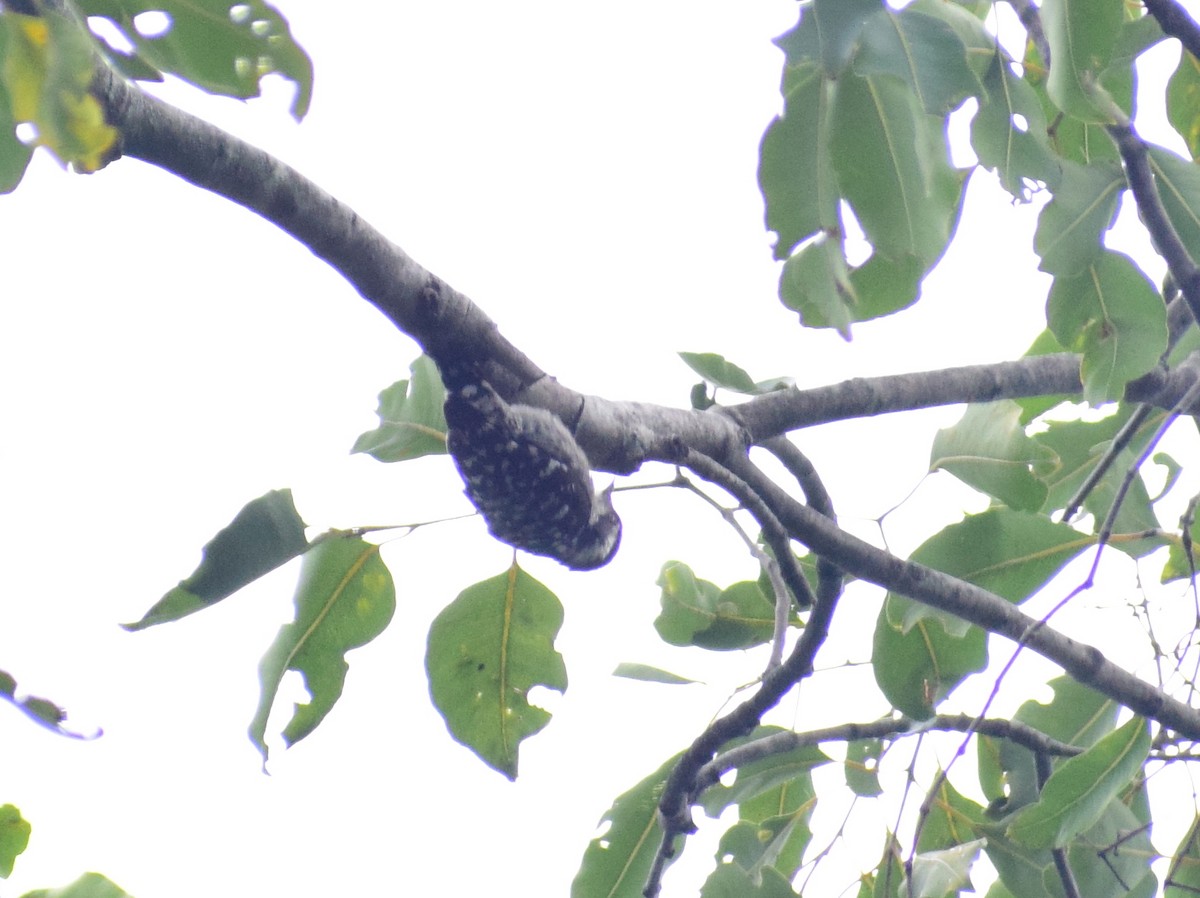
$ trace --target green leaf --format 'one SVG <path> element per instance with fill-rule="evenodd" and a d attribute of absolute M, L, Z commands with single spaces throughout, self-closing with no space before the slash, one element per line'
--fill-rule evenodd
<path fill-rule="evenodd" d="M 211 606 L 308 550 L 310 545 L 304 536 L 305 524 L 296 511 L 290 489 L 271 491 L 245 505 L 228 525 L 203 547 L 201 562 L 192 575 L 162 597 L 138 622 L 121 625 L 129 631 L 141 630 L 154 625 L 176 620 Z"/>
<path fill-rule="evenodd" d="M 12 121 L 33 124 L 36 129 L 36 143 L 52 152 L 64 166 L 69 164 L 84 172 L 97 171 L 111 160 L 118 135 L 105 121 L 103 109 L 89 90 L 93 75 L 92 58 L 93 44 L 91 35 L 75 17 L 54 10 L 48 10 L 38 18 L 5 12 L 6 34 L 0 76 L 9 104 Z M 10 147 L 8 167 L 20 158 Z"/>
<path fill-rule="evenodd" d="M 738 804 L 743 819 L 759 820 L 792 812 L 813 799 L 811 770 L 830 762 L 831 758 L 815 746 L 802 746 L 771 754 L 738 767 L 732 784 L 716 783 L 703 793 L 700 803 L 709 816 L 715 818 L 733 804 Z M 759 726 L 751 735 L 729 742 L 724 750 L 770 738 L 784 730 L 771 726 Z M 797 793 L 802 799 L 797 803 Z"/>
<path fill-rule="evenodd" d="M 806 843 L 812 838 L 806 823 L 800 816 L 786 815 L 755 822 L 741 819 L 726 831 L 720 841 L 717 854 L 719 864 L 725 857 L 747 874 L 751 883 L 761 883 L 764 873 L 768 868 L 780 873 L 778 861 L 781 854 L 798 830 L 803 830 L 802 837 Z"/>
<path fill-rule="evenodd" d="M 519 742 L 541 730 L 550 721 L 550 713 L 527 702 L 529 691 L 539 685 L 562 692 L 567 688 L 567 673 L 561 656 L 553 647 L 563 619 L 562 607 L 556 595 L 514 563 L 505 573 L 467 588 L 437 616 L 430 628 L 426 658 L 431 695 L 452 736 L 489 765 L 511 779 L 517 778 Z"/>
<path fill-rule="evenodd" d="M 714 386 L 735 392 L 750 395 L 760 395 L 778 390 L 792 385 L 794 381 L 788 377 L 779 377 L 757 382 L 753 381 L 745 370 L 716 353 L 701 353 L 679 352 L 679 356 L 692 370 Z"/>
<path fill-rule="evenodd" d="M 838 80 L 832 111 L 833 164 L 843 192 L 874 250 L 890 258 L 914 256 L 928 269 L 944 253 L 956 222 L 962 177 L 950 165 L 940 120 L 925 114 L 908 86 L 888 76 L 847 74 Z"/>
<path fill-rule="evenodd" d="M 1147 160 L 1155 179 L 1155 183 L 1165 211 L 1174 229 L 1193 259 L 1200 258 L 1200 172 L 1195 164 L 1161 148 L 1150 147 Z"/>
<path fill-rule="evenodd" d="M 342 693 L 348 666 L 345 657 L 350 650 L 368 644 L 385 629 L 395 611 L 395 590 L 390 572 L 379 556 L 379 546 L 354 536 L 331 532 L 317 541 L 305 556 L 295 596 L 295 619 L 281 628 L 259 666 L 261 689 L 259 704 L 249 729 L 250 736 L 266 762 L 268 751 L 264 740 L 268 718 L 286 670 L 301 672 L 312 701 L 294 706 L 293 715 L 282 732 L 286 744 L 291 745 L 310 734 L 328 714 Z"/>
<path fill-rule="evenodd" d="M 654 624 L 661 638 L 669 644 L 681 646 L 694 646 L 717 651 L 744 649 L 770 641 L 774 630 L 774 603 L 754 581 L 742 581 L 722 590 L 711 582 L 698 579 L 687 565 L 679 562 L 668 562 L 663 568 L 657 583 L 661 588 L 661 611 Z"/>
<path fill-rule="evenodd" d="M 11 192 L 22 179 L 34 150 L 17 139 L 15 131 L 17 123 L 13 115 L 12 106 L 5 78 L 0 77 L 0 194 Z M 0 14 L 0 60 L 6 59 L 9 37 L 9 16 Z"/>
<path fill-rule="evenodd" d="M 747 800 L 740 801 L 738 807 L 740 820 L 750 826 L 763 826 L 769 833 L 778 835 L 771 849 L 771 865 L 789 879 L 799 871 L 812 838 L 810 820 L 817 803 L 816 791 L 810 770 L 802 770 L 798 774 Z M 819 763 L 828 760 L 822 754 Z M 761 783 L 756 774 L 751 775 Z"/>
<path fill-rule="evenodd" d="M 878 777 L 878 763 L 884 748 L 883 742 L 878 739 L 859 739 L 846 743 L 845 776 L 847 786 L 857 795 L 863 797 L 874 797 L 882 794 L 883 790 Z"/>
<path fill-rule="evenodd" d="M 692 685 L 701 682 L 687 678 L 653 666 L 638 663 L 622 662 L 613 670 L 613 676 L 642 681 L 671 685 Z"/>
<path fill-rule="evenodd" d="M 1031 186 L 1039 182 L 1057 193 L 1062 169 L 1061 162 L 1054 155 L 1047 141 L 1045 116 L 1036 93 L 1030 84 L 1013 72 L 1010 64 L 1000 52 L 995 52 L 984 80 L 985 93 L 972 123 L 971 132 L 972 146 L 982 165 L 996 172 L 1003 187 L 1019 201 L 1029 201 Z"/>
<path fill-rule="evenodd" d="M 1034 437 L 1055 451 L 1060 460 L 1059 467 L 1045 477 L 1049 490 L 1045 512 L 1063 508 L 1093 471 L 1115 435 L 1127 422 L 1133 408 L 1121 404 L 1117 413 L 1098 421 L 1052 421 L 1045 432 Z M 1127 471 L 1162 422 L 1165 412 L 1157 412 L 1143 422 L 1127 447 L 1117 457 L 1085 499 L 1084 508 L 1093 515 L 1098 526 L 1107 514 Z M 1143 480 L 1139 472 L 1125 496 L 1115 521 L 1115 533 L 1134 534 L 1159 526 Z M 1139 557 L 1163 545 L 1164 541 L 1155 539 L 1123 540 L 1113 540 L 1114 547 Z"/>
<path fill-rule="evenodd" d="M 1113 101 L 1099 84 L 1100 76 L 1111 59 L 1122 25 L 1122 4 L 1111 0 L 1044 0 L 1041 9 L 1041 18 L 1053 61 L 1047 83 L 1048 93 L 1058 108 L 1075 118 L 1090 122 L 1110 122 Z"/>
<path fill-rule="evenodd" d="M 1200 61 L 1190 53 L 1183 52 L 1175 71 L 1169 81 L 1166 95 L 1167 115 L 1171 124 L 1183 138 L 1193 159 L 1200 155 Z"/>
<path fill-rule="evenodd" d="M 1098 822 L 1108 806 L 1141 769 L 1150 748 L 1149 728 L 1143 718 L 1136 718 L 1102 739 L 1083 754 L 1062 762 L 1046 782 L 1038 802 L 1022 810 L 1008 827 L 1007 835 L 1015 841 L 1032 848 L 1061 848 Z"/>
<path fill-rule="evenodd" d="M 11 804 L 0 805 L 0 878 L 6 878 L 12 873 L 16 857 L 24 852 L 28 843 L 31 827 L 29 823 L 23 819 L 19 810 Z"/>
<path fill-rule="evenodd" d="M 1096 824 L 1067 846 L 1067 861 L 1079 888 L 1078 893 L 1089 898 L 1146 898 L 1155 894 L 1155 888 L 1146 891 L 1150 860 L 1157 856 L 1150 842 L 1147 829 L 1127 806 L 1118 800 L 1107 807 Z M 986 825 L 980 828 L 987 839 L 985 850 L 1010 893 L 1021 898 L 1062 898 L 1061 881 L 1049 848 L 1030 848 L 1008 838 L 1002 826 Z M 1105 846 L 1119 846 L 1119 850 L 1105 852 L 1097 849 Z"/>
<path fill-rule="evenodd" d="M 445 390 L 435 363 L 423 354 L 410 365 L 412 379 L 398 381 L 380 393 L 377 414 L 380 420 L 379 427 L 359 435 L 352 449 L 354 453 L 366 453 L 383 462 L 403 461 L 427 455 L 446 454 L 445 435 L 447 427 L 443 412 Z"/>
<path fill-rule="evenodd" d="M 864 264 L 851 271 L 849 296 L 858 303 L 853 307 L 855 321 L 866 321 L 894 313 L 910 306 L 917 298 L 921 281 L 929 267 L 914 255 L 892 257 L 876 252 Z"/>
<path fill-rule="evenodd" d="M 1081 373 L 1085 399 L 1094 405 L 1121 398 L 1127 383 L 1154 368 L 1167 346 L 1166 309 L 1156 288 L 1126 255 L 1104 251 L 1078 276 L 1055 278 L 1047 302 L 1047 323 L 1061 343 L 1070 350 L 1082 353 Z"/>
<path fill-rule="evenodd" d="M 765 203 L 765 221 L 767 228 L 777 234 L 775 258 L 785 259 L 800 242 L 821 231 L 831 232 L 838 225 L 837 206 L 839 194 L 830 159 L 829 122 L 830 86 L 814 62 L 789 71 L 789 86 L 783 113 L 768 125 L 761 144 L 758 179 Z"/>
<path fill-rule="evenodd" d="M 942 778 L 941 784 L 935 794 L 919 836 L 918 851 L 925 852 L 947 849 L 970 842 L 977 834 L 976 827 L 985 820 L 984 809 L 975 802 L 965 797 L 954 788 L 947 778 Z"/>
<path fill-rule="evenodd" d="M 1157 503 L 1162 499 L 1176 486 L 1183 471 L 1183 467 L 1173 456 L 1165 452 L 1155 452 L 1151 458 L 1154 463 L 1166 469 L 1163 485 L 1156 496 L 1152 497 L 1151 501 Z"/>
<path fill-rule="evenodd" d="M 1113 224 L 1119 197 L 1127 184 L 1120 164 L 1107 162 L 1085 165 L 1064 161 L 1062 165 L 1062 177 L 1052 199 L 1040 212 L 1035 238 L 1035 250 L 1041 258 L 1040 269 L 1056 275 L 1069 276 L 1080 274 L 1103 252 L 1102 235 Z"/>
<path fill-rule="evenodd" d="M 21 898 L 131 898 L 128 893 L 100 874 L 96 873 L 85 873 L 69 885 L 52 889 L 41 889 L 25 893 Z"/>
<path fill-rule="evenodd" d="M 907 84 L 926 113 L 945 115 L 958 106 L 968 96 L 982 93 L 982 86 L 966 60 L 967 50 L 962 40 L 950 25 L 940 18 L 910 9 L 897 12 L 888 10 L 870 17 L 861 31 L 859 51 L 854 60 L 854 70 L 861 75 L 892 75 Z"/>
<path fill-rule="evenodd" d="M 745 870 L 738 863 L 721 863 L 701 888 L 700 898 L 798 898 L 798 895 L 784 876 L 771 867 L 762 868 L 756 875 Z"/>
<path fill-rule="evenodd" d="M 806 327 L 835 329 L 845 338 L 849 339 L 851 322 L 857 319 L 855 306 L 857 302 L 841 240 L 830 237 L 824 237 L 811 242 L 786 260 L 780 274 L 779 295 L 784 305 L 799 313 L 802 322 Z"/>
<path fill-rule="evenodd" d="M 859 892 L 860 897 L 866 895 L 872 898 L 903 898 L 904 892 L 901 888 L 904 878 L 904 868 L 897 841 L 890 831 L 886 837 L 884 853 L 879 865 L 873 873 L 863 877 L 863 885 Z M 870 886 L 869 892 L 864 888 Z"/>
<path fill-rule="evenodd" d="M 1052 701 L 1046 704 L 1030 700 L 1021 705 L 1014 718 L 1064 743 L 1081 747 L 1092 747 L 1102 738 L 1113 731 L 1120 706 L 1109 697 L 1066 676 L 1059 676 L 1048 683 L 1054 694 Z"/>
<path fill-rule="evenodd" d="M 590 841 L 571 889 L 571 898 L 593 898 L 598 895 L 607 898 L 641 898 L 645 881 L 661 842 L 663 833 L 658 818 L 658 802 L 668 777 L 680 759 L 677 754 L 632 788 L 618 796 L 600 820 L 601 834 Z"/>
<path fill-rule="evenodd" d="M 838 76 L 849 62 L 856 48 L 862 28 L 871 16 L 881 14 L 882 0 L 816 0 L 810 5 L 802 8 L 798 25 L 774 41 L 784 51 L 789 67 L 806 62 L 820 62 L 826 74 L 832 77 Z"/>
<path fill-rule="evenodd" d="M 311 100 L 313 76 L 312 62 L 291 35 L 286 19 L 271 5 L 260 0 L 243 0 L 235 4 L 227 0 L 78 0 L 83 15 L 105 17 L 114 24 L 143 61 L 155 69 L 175 75 L 210 92 L 243 99 L 259 96 L 261 80 L 274 73 L 288 79 L 298 87 L 290 112 L 298 121 L 306 114 Z M 136 16 L 147 11 L 163 11 L 170 19 L 163 32 L 144 36 L 133 23 Z"/>
<path fill-rule="evenodd" d="M 906 629 L 902 622 L 910 613 L 912 602 L 891 595 L 878 616 L 873 642 L 872 665 L 876 681 L 883 693 L 896 709 L 916 720 L 923 720 L 933 716 L 935 706 L 970 674 L 985 669 L 987 662 L 986 635 L 979 628 L 971 627 L 962 636 L 950 635 L 939 620 L 922 618 Z"/>
<path fill-rule="evenodd" d="M 1172 855 L 1171 864 L 1164 883 L 1164 898 L 1193 898 L 1200 890 L 1200 816 L 1196 816 L 1191 826 Z"/>
<path fill-rule="evenodd" d="M 1050 681 L 1053 697 L 1047 705 L 1030 699 L 1020 706 L 1013 719 L 1066 744 L 1087 748 L 1113 730 L 1119 706 L 1106 696 L 1063 675 Z M 980 736 L 979 741 L 979 766 L 981 787 L 991 802 L 988 813 L 995 818 L 1007 817 L 1038 800 L 1039 784 L 1035 757 L 1032 751 L 1011 741 Z"/>
<path fill-rule="evenodd" d="M 1023 601 L 1040 587 L 1082 549 L 1093 542 L 1067 525 L 1051 522 L 1044 517 L 996 507 L 946 528 L 912 552 L 911 560 L 942 571 L 993 592 L 1015 603 Z M 982 669 L 987 664 L 987 644 L 983 632 L 960 619 L 893 593 L 889 593 L 876 624 L 873 659 L 876 681 L 893 706 L 917 720 L 932 716 L 934 707 L 968 675 Z"/>
<path fill-rule="evenodd" d="M 1039 509 L 1047 498 L 1047 488 L 1035 475 L 1034 470 L 1045 472 L 1052 469 L 1056 460 L 1052 451 L 1026 435 L 1020 420 L 1021 408 L 1011 400 L 969 405 L 961 420 L 951 427 L 939 430 L 931 448 L 930 471 L 946 470 L 967 484 L 999 500 L 1013 509 L 1031 511 Z"/>
<path fill-rule="evenodd" d="M 745 370 L 716 353 L 704 353 L 678 352 L 679 357 L 696 373 L 715 386 L 741 393 L 754 393 L 754 382 Z"/>
<path fill-rule="evenodd" d="M 1066 564 L 1095 541 L 1068 525 L 1050 521 L 1047 517 L 997 507 L 978 514 L 965 517 L 961 522 L 948 526 L 925 542 L 912 553 L 911 560 L 981 587 L 1014 603 L 1021 603 L 1041 588 Z M 920 620 L 938 619 L 950 635 L 962 636 L 969 626 L 961 619 L 919 603 L 911 602 L 894 593 L 889 593 L 889 601 L 903 602 L 891 610 L 891 620 L 899 620 L 905 631 Z M 897 619 L 896 612 L 904 608 L 904 615 Z"/>
<path fill-rule="evenodd" d="M 911 890 L 902 889 L 902 894 L 909 894 L 917 898 L 941 898 L 965 890 L 974 891 L 970 879 L 970 868 L 977 859 L 980 852 L 986 843 L 985 839 L 976 839 L 948 849 L 919 853 L 912 859 Z"/>

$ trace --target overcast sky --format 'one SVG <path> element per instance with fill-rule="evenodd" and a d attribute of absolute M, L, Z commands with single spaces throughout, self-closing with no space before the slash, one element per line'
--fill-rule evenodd
<path fill-rule="evenodd" d="M 25 690 L 65 703 L 77 728 L 104 727 L 96 742 L 62 741 L 1 707 L 6 758 L 0 800 L 18 805 L 33 824 L 33 842 L 0 895 L 66 883 L 85 870 L 102 871 L 139 898 L 269 894 L 491 893 L 564 894 L 599 818 L 614 797 L 682 748 L 763 665 L 759 656 L 712 656 L 663 648 L 653 632 L 660 564 L 677 557 L 717 583 L 756 575 L 751 559 L 716 517 L 676 490 L 618 494 L 626 535 L 617 561 L 597 574 L 573 575 L 545 560 L 522 559 L 567 605 L 561 640 L 572 683 L 549 728 L 522 746 L 520 781 L 512 785 L 452 741 L 428 700 L 422 661 L 428 621 L 463 587 L 506 568 L 511 553 L 486 538 L 478 520 L 425 529 L 385 549 L 397 581 L 398 613 L 383 637 L 353 656 L 344 699 L 316 733 L 291 751 L 276 748 L 266 777 L 245 732 L 257 699 L 257 661 L 289 612 L 294 566 L 188 621 L 132 635 L 119 630 L 195 567 L 201 546 L 248 500 L 274 487 L 293 487 L 300 512 L 314 528 L 436 519 L 468 509 L 446 458 L 388 467 L 346 453 L 358 433 L 373 426 L 376 393 L 404 375 L 417 350 L 319 260 L 252 214 L 132 160 L 87 178 L 68 175 L 40 155 L 0 216 L 8 300 L 0 309 L 0 361 L 9 425 L 0 490 L 7 575 L 0 611 L 0 662 Z M 810 386 L 854 376 L 1012 358 L 1040 331 L 1046 284 L 1030 254 L 1033 210 L 1013 207 L 983 172 L 974 179 L 958 243 L 911 314 L 856 329 L 854 341 L 802 330 L 779 301 L 755 173 L 760 134 L 777 109 L 781 56 L 769 40 L 795 23 L 794 0 L 723 3 L 412 2 L 340 5 L 282 1 L 281 8 L 317 66 L 312 114 L 298 127 L 289 119 L 286 84 L 250 105 L 208 98 L 172 85 L 163 93 L 280 156 L 357 209 L 424 265 L 475 299 L 517 345 L 568 386 L 609 396 L 685 405 L 694 376 L 674 356 L 678 350 L 723 352 L 759 378 L 787 374 Z M 928 465 L 928 438 L 960 412 L 940 409 L 899 421 L 856 422 L 804 437 L 804 446 L 825 473 L 847 527 L 878 540 L 873 519 L 906 498 Z M 973 502 L 943 474 L 888 520 L 889 544 L 904 552 Z M 650 661 L 708 682 L 711 688 L 666 688 L 611 679 L 616 662 Z M 782 713 L 806 727 L 840 720 L 854 699 L 844 688 L 827 708 L 812 695 Z M 838 633 L 824 663 L 864 657 L 866 592 L 857 632 Z M 680 895 L 705 872 L 711 855 L 699 843 L 675 880 Z M 851 712 L 868 718 L 886 709 L 868 689 Z M 981 215 L 996 225 L 975 234 Z"/>

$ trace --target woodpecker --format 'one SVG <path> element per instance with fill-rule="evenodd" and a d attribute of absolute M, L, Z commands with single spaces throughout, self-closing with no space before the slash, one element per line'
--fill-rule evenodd
<path fill-rule="evenodd" d="M 592 484 L 588 459 L 567 427 L 552 413 L 527 405 L 507 403 L 486 381 L 453 388 L 446 399 L 447 445 L 466 486 L 466 494 L 483 516 L 492 535 L 501 541 L 534 554 L 552 557 L 573 570 L 589 570 L 603 566 L 615 555 L 623 528 L 611 502 L 612 487 L 596 492 Z"/>

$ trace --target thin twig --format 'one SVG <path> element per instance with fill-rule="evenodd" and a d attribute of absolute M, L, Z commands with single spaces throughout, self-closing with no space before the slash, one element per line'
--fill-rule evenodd
<path fill-rule="evenodd" d="M 1126 448 L 1133 439 L 1141 425 L 1153 410 L 1150 405 L 1144 403 L 1138 405 L 1131 414 L 1129 419 L 1114 436 L 1103 455 L 1097 462 L 1088 476 L 1072 496 L 1063 511 L 1061 519 L 1067 523 L 1072 519 L 1102 478 L 1109 470 L 1119 454 Z"/>

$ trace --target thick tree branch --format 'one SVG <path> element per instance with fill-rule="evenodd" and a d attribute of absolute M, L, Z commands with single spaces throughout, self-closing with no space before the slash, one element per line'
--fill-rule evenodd
<path fill-rule="evenodd" d="M 1176 0 L 1143 0 L 1145 8 L 1158 22 L 1164 32 L 1180 40 L 1186 50 L 1195 57 L 1200 58 L 1200 27 Z"/>
<path fill-rule="evenodd" d="M 155 99 L 101 67 L 96 88 L 112 123 L 122 132 L 124 155 L 141 159 L 244 206 L 284 230 L 333 267 L 392 322 L 430 354 L 449 377 L 468 365 L 507 398 L 546 408 L 572 426 L 594 469 L 628 474 L 646 460 L 670 461 L 680 442 L 716 459 L 743 444 L 743 437 L 727 415 L 586 397 L 560 384 L 499 333 L 498 326 L 469 299 L 426 270 L 354 212 L 284 163 L 210 124 Z M 789 390 L 754 399 L 729 414 L 758 442 L 796 428 L 842 419 L 955 403 L 1055 394 L 1076 395 L 1081 391 L 1076 357 L 1060 355 L 942 371 L 855 380 L 811 390 Z M 1129 396 L 1170 406 L 1179 395 L 1169 395 L 1171 385 L 1161 377 L 1131 384 Z"/>

